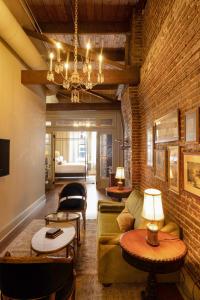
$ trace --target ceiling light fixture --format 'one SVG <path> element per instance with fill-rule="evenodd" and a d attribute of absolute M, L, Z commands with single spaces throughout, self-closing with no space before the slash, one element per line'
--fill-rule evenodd
<path fill-rule="evenodd" d="M 92 81 L 92 72 L 94 68 L 92 60 L 90 55 L 91 49 L 91 44 L 89 40 L 86 46 L 86 50 L 85 61 L 83 62 L 82 71 L 78 70 L 78 0 L 75 0 L 75 6 L 74 29 L 74 60 L 73 65 L 72 72 L 70 72 L 70 66 L 69 59 L 70 53 L 68 50 L 67 57 L 65 63 L 62 61 L 61 56 L 62 44 L 59 42 L 56 43 L 56 61 L 54 65 L 54 70 L 53 67 L 54 54 L 52 51 L 49 56 L 50 61 L 49 68 L 47 75 L 47 80 L 56 84 L 55 77 L 55 73 L 61 74 L 63 79 L 62 86 L 66 89 L 71 91 L 71 102 L 76 103 L 80 102 L 79 95 L 79 90 L 83 89 L 84 90 L 89 90 L 93 88 L 97 84 L 102 84 L 104 81 L 104 77 L 102 69 L 103 65 L 103 61 L 102 48 L 97 60 L 98 68 L 97 81 L 95 82 Z"/>

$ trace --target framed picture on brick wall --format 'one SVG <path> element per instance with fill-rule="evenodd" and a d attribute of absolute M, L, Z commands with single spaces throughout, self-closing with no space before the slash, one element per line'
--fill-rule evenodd
<path fill-rule="evenodd" d="M 155 149 L 155 177 L 159 178 L 160 180 L 165 181 L 167 180 L 167 159 L 166 150 Z"/>
<path fill-rule="evenodd" d="M 164 116 L 160 118 L 155 121 L 155 143 L 161 143 L 174 141 L 178 141 L 179 139 L 179 111 L 178 109 L 176 110 L 171 112 Z"/>
<path fill-rule="evenodd" d="M 147 146 L 146 154 L 147 166 L 153 167 L 153 127 L 149 127 L 148 129 L 147 127 L 146 143 L 147 144 L 146 148 Z"/>
<path fill-rule="evenodd" d="M 189 111 L 185 113 L 185 141 L 188 142 L 199 142 L 199 107 L 198 109 L 194 109 Z"/>
<path fill-rule="evenodd" d="M 200 197 L 200 153 L 184 153 L 184 190 L 189 192 Z"/>
<path fill-rule="evenodd" d="M 179 146 L 169 146 L 168 149 L 168 175 L 169 189 L 174 192 L 178 194 L 179 194 L 179 175 L 180 157 L 180 151 Z"/>

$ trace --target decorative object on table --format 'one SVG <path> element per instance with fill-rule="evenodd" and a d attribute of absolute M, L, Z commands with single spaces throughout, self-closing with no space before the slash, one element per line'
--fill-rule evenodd
<path fill-rule="evenodd" d="M 174 110 L 176 111 L 171 112 L 164 116 L 160 118 L 155 121 L 155 143 L 161 143 L 166 142 L 175 141 L 179 140 L 179 110 Z"/>
<path fill-rule="evenodd" d="M 61 55 L 62 47 L 62 43 L 58 42 L 56 43 L 57 57 L 55 64 L 55 68 L 53 71 L 53 64 L 54 54 L 52 51 L 49 56 L 50 59 L 49 70 L 47 74 L 47 80 L 56 84 L 57 80 L 57 76 L 61 75 L 63 79 L 62 85 L 64 89 L 71 90 L 71 102 L 75 103 L 80 102 L 79 95 L 79 90 L 89 90 L 93 88 L 97 84 L 101 84 L 104 82 L 103 67 L 103 57 L 102 52 L 103 48 L 101 46 L 101 50 L 98 56 L 98 60 L 96 61 L 97 55 L 91 49 L 91 45 L 90 41 L 87 42 L 86 49 L 85 60 L 82 65 L 82 71 L 79 70 L 78 65 L 78 0 L 75 0 L 74 11 L 74 40 L 73 38 L 74 46 L 74 63 L 69 63 L 70 55 L 70 48 L 67 52 L 67 56 L 63 62 Z M 70 74 L 69 66 L 72 64 L 73 65 L 73 69 Z M 95 68 L 95 62 L 98 66 L 98 72 Z M 95 79 L 93 73 L 97 74 Z"/>
<path fill-rule="evenodd" d="M 159 228 L 157 222 L 162 221 L 164 220 L 164 216 L 162 204 L 162 200 L 161 191 L 160 191 L 156 189 L 146 189 L 144 192 L 144 200 L 142 213 L 142 217 L 145 219 L 150 221 L 150 222 L 147 226 L 147 235 L 146 242 L 152 246 L 157 246 L 159 245 L 158 236 L 158 232 Z"/>
<path fill-rule="evenodd" d="M 122 179 L 125 179 L 124 168 L 125 167 L 117 167 L 116 172 L 115 178 L 118 179 L 119 179 L 117 183 L 118 185 L 118 189 L 121 190 L 123 189 L 123 184 Z"/>
<path fill-rule="evenodd" d="M 200 153 L 184 153 L 184 190 L 189 192 L 195 195 L 200 196 Z"/>
<path fill-rule="evenodd" d="M 57 237 L 58 236 L 63 233 L 63 230 L 60 228 L 49 228 L 51 229 L 47 230 L 46 235 L 45 234 L 46 238 L 50 238 L 53 239 Z"/>
<path fill-rule="evenodd" d="M 166 177 L 167 171 L 166 173 L 167 167 L 167 161 L 166 163 L 167 158 L 166 154 L 166 150 L 155 149 L 155 176 L 161 180 L 164 181 L 166 181 Z"/>
<path fill-rule="evenodd" d="M 179 163 L 180 151 L 179 146 L 169 146 L 168 149 L 168 175 L 169 189 L 174 192 L 178 194 L 179 192 Z"/>
<path fill-rule="evenodd" d="M 149 127 L 151 128 L 147 128 L 147 141 L 146 139 L 147 145 L 147 166 L 153 167 L 153 127 Z"/>
<path fill-rule="evenodd" d="M 188 142 L 199 142 L 199 108 L 188 111 L 188 112 L 185 113 L 185 141 Z"/>

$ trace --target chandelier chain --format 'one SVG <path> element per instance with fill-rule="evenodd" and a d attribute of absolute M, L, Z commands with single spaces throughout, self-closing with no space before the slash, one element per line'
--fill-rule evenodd
<path fill-rule="evenodd" d="M 77 56 L 78 40 L 78 0 L 75 0 L 75 12 L 74 27 L 74 71 L 77 72 Z"/>

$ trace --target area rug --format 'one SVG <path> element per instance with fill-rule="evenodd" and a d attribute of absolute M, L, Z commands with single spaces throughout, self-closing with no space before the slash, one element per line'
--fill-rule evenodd
<path fill-rule="evenodd" d="M 76 280 L 76 300 L 120 300 L 124 299 L 129 300 L 139 300 L 142 287 L 141 285 L 125 284 L 114 284 L 110 287 L 105 288 L 98 282 L 97 275 L 97 267 L 96 244 L 96 220 L 88 220 L 85 234 L 81 231 L 81 239 L 82 243 L 79 249 L 76 264 L 76 271 L 77 275 Z M 32 221 L 9 245 L 4 251 L 10 251 L 12 255 L 21 256 L 30 255 L 30 244 L 32 236 L 36 232 L 45 225 L 43 220 L 38 219 Z M 62 255 L 61 251 L 58 255 Z"/>

